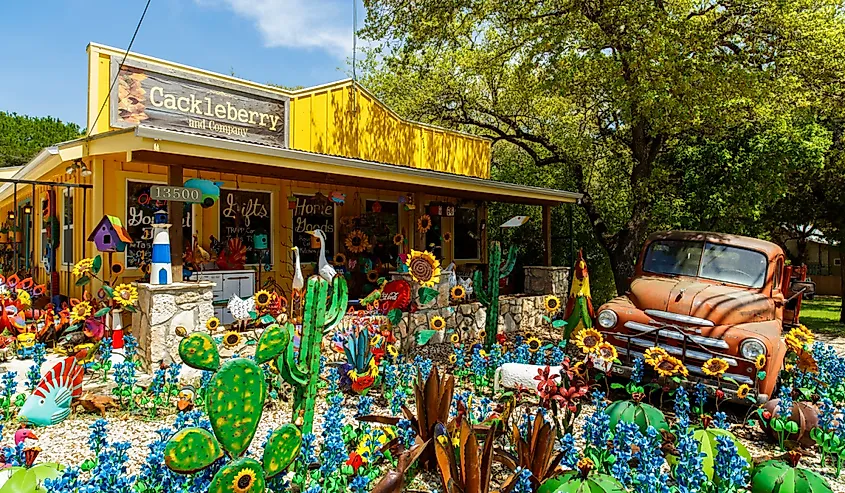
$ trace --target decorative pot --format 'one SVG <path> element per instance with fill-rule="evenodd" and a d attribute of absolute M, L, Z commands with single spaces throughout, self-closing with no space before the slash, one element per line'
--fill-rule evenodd
<path fill-rule="evenodd" d="M 815 446 L 815 442 L 810 435 L 811 431 L 818 426 L 818 410 L 810 403 L 796 401 L 793 405 L 790 421 L 797 423 L 798 427 L 798 433 L 788 433 L 785 438 L 786 441 L 791 441 L 796 442 L 806 448 L 811 448 Z M 770 427 L 768 422 L 761 420 L 761 426 L 766 434 L 774 441 L 778 440 L 777 433 Z M 769 401 L 764 405 L 763 409 L 773 414 L 780 400 L 774 399 Z"/>

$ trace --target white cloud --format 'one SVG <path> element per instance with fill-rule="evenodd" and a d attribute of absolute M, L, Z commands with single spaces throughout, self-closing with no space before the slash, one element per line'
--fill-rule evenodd
<path fill-rule="evenodd" d="M 195 0 L 199 4 L 223 4 L 239 15 L 254 21 L 267 47 L 308 48 L 322 49 L 339 58 L 344 59 L 352 55 L 352 3 L 348 0 L 204 0 Z"/>

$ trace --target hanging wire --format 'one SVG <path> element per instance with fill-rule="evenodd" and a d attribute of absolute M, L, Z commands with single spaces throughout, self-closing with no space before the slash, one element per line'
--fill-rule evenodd
<path fill-rule="evenodd" d="M 109 100 L 114 86 L 118 78 L 119 73 L 123 66 L 133 45 L 142 23 L 144 19 L 151 1 L 152 0 L 147 0 L 145 7 L 135 29 L 134 33 L 120 63 L 116 74 L 109 87 L 109 90 L 93 122 L 87 131 L 86 138 L 90 137 L 91 133 L 96 126 L 97 122 Z"/>

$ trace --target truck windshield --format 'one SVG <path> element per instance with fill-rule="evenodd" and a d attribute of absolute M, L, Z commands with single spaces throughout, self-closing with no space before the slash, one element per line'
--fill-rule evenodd
<path fill-rule="evenodd" d="M 697 277 L 755 288 L 763 288 L 767 270 L 767 259 L 764 254 L 752 250 L 726 245 L 679 240 L 660 240 L 652 243 L 649 247 L 644 260 L 643 269 L 648 272 L 661 274 Z"/>

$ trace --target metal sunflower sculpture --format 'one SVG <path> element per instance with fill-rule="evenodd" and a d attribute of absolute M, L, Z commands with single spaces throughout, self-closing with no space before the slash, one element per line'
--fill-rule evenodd
<path fill-rule="evenodd" d="M 417 228 L 418 232 L 422 233 L 426 233 L 431 229 L 432 225 L 432 221 L 430 216 L 426 214 L 418 218 L 417 223 Z"/>
<path fill-rule="evenodd" d="M 463 301 L 466 297 L 466 289 L 460 285 L 455 285 L 450 291 L 450 296 L 452 300 L 458 302 Z"/>
<path fill-rule="evenodd" d="M 400 233 L 396 233 L 398 234 L 394 235 L 393 240 L 394 245 L 398 246 L 402 246 L 404 242 L 404 235 Z"/>
<path fill-rule="evenodd" d="M 361 253 L 370 248 L 369 238 L 362 230 L 354 230 L 345 238 L 345 245 L 348 251 L 352 253 Z"/>
<path fill-rule="evenodd" d="M 223 346 L 228 349 L 232 349 L 238 346 L 242 343 L 242 337 L 240 333 L 236 331 L 227 331 L 224 335 L 222 341 Z"/>
<path fill-rule="evenodd" d="M 345 266 L 347 259 L 344 253 L 336 253 L 333 259 L 333 263 L 337 266 Z"/>
<path fill-rule="evenodd" d="M 406 262 L 410 274 L 414 281 L 425 287 L 431 287 L 440 282 L 441 268 L 439 261 L 429 251 L 417 251 L 412 249 L 411 253 Z"/>

